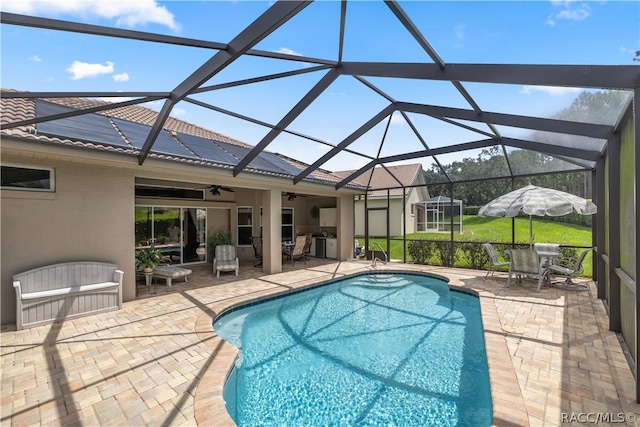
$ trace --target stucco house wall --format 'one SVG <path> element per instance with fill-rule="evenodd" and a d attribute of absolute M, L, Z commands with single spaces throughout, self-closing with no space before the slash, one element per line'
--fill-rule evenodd
<path fill-rule="evenodd" d="M 123 298 L 129 300 L 135 297 L 134 266 L 134 177 L 132 171 L 126 169 L 36 156 L 17 156 L 4 153 L 2 159 L 4 163 L 12 163 L 17 165 L 54 168 L 56 191 L 51 193 L 4 190 L 0 191 L 1 211 L 1 281 L 1 318 L 2 324 L 15 322 L 16 297 L 12 282 L 12 276 L 17 273 L 44 265 L 62 262 L 82 260 L 95 260 L 115 263 L 124 271 Z"/>
<path fill-rule="evenodd" d="M 55 192 L 0 190 L 2 207 L 0 220 L 2 237 L 1 242 L 1 324 L 14 323 L 16 303 L 12 275 L 37 267 L 60 262 L 84 260 L 95 260 L 115 263 L 124 271 L 123 298 L 125 302 L 135 298 L 135 206 L 201 207 L 207 208 L 207 233 L 219 229 L 228 229 L 237 245 L 237 206 L 253 206 L 253 236 L 260 233 L 259 211 L 262 206 L 264 189 L 273 188 L 277 193 L 291 191 L 290 184 L 280 179 L 257 176 L 230 178 L 211 168 L 196 168 L 172 162 L 149 161 L 143 166 L 138 165 L 135 158 L 113 154 L 98 153 L 87 150 L 21 143 L 6 139 L 2 141 L 2 163 L 20 166 L 54 169 Z M 336 207 L 341 197 L 352 200 L 353 194 L 339 196 L 332 187 L 313 184 L 299 184 L 295 189 L 308 195 L 292 201 L 282 196 L 282 207 L 292 207 L 294 211 L 294 233 L 319 232 L 318 219 L 310 216 L 311 206 Z M 156 185 L 166 184 L 185 185 L 198 182 L 205 190 L 211 182 L 233 186 L 237 191 L 215 196 L 206 191 L 204 201 L 140 198 L 135 197 L 135 184 Z M 344 239 L 340 247 L 352 249 L 353 241 L 353 229 L 350 223 L 342 227 L 339 239 Z M 255 256 L 252 246 L 239 246 L 237 255 L 243 260 L 253 260 Z M 343 203 L 341 218 L 353 215 L 352 205 Z M 344 260 L 353 255 L 351 250 L 341 249 L 337 257 Z M 280 227 L 280 213 L 274 217 Z"/>
<path fill-rule="evenodd" d="M 390 235 L 395 236 L 402 235 L 405 228 L 407 234 L 416 232 L 416 215 L 412 211 L 412 206 L 416 203 L 429 197 L 428 191 L 426 187 L 423 173 L 419 173 L 414 181 L 411 185 L 425 185 L 420 187 L 410 187 L 406 189 L 405 203 L 403 212 L 402 196 L 390 196 L 389 201 L 389 207 Z M 386 236 L 386 212 L 382 210 L 370 212 L 369 223 L 369 234 L 372 236 Z M 365 206 L 364 197 L 361 197 L 354 201 L 355 223 L 355 234 L 362 237 L 365 233 Z M 387 208 L 387 197 L 375 197 L 367 199 L 367 206 L 369 209 L 376 208 Z"/>

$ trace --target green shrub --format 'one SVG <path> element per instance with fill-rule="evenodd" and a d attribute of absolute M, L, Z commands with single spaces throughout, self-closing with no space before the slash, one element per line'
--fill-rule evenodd
<path fill-rule="evenodd" d="M 431 257 L 433 253 L 433 243 L 425 240 L 413 240 L 408 243 L 407 249 L 409 254 L 415 263 L 420 264 L 426 264 Z"/>
<path fill-rule="evenodd" d="M 463 206 L 463 215 L 477 215 L 479 210 L 481 206 Z"/>
<path fill-rule="evenodd" d="M 488 264 L 489 258 L 487 252 L 481 244 L 473 243 L 463 243 L 459 245 L 459 246 L 464 256 L 469 264 L 470 268 L 477 269 L 481 269 Z"/>
<path fill-rule="evenodd" d="M 437 241 L 432 243 L 434 244 L 436 252 L 437 253 L 442 265 L 449 267 L 453 266 L 455 262 L 455 247 L 452 246 L 450 241 Z"/>

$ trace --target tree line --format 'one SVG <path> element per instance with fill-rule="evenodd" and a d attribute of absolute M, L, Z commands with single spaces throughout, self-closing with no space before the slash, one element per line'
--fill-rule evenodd
<path fill-rule="evenodd" d="M 448 180 L 453 181 L 453 198 L 462 200 L 464 206 L 480 206 L 509 191 L 530 184 L 562 190 L 586 198 L 592 198 L 592 172 L 584 167 L 538 152 L 522 149 L 507 149 L 507 158 L 502 147 L 498 145 L 483 150 L 475 157 L 469 157 L 441 166 L 434 165 L 424 173 L 431 196 L 445 195 L 451 197 L 451 187 Z M 571 121 L 612 125 L 616 122 L 624 107 L 629 101 L 631 94 L 625 91 L 583 91 L 572 103 L 569 107 L 558 112 L 552 118 Z M 603 148 L 607 141 L 599 141 L 587 137 L 535 131 L 529 134 L 525 139 L 542 143 L 555 144 L 576 148 L 589 147 Z M 512 185 L 511 170 L 515 177 Z"/>

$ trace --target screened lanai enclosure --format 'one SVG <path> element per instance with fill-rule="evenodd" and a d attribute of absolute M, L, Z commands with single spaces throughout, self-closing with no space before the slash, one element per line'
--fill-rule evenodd
<path fill-rule="evenodd" d="M 619 62 L 603 61 L 588 40 L 566 34 L 558 36 L 558 44 L 538 45 L 537 37 L 529 37 L 527 45 L 506 49 L 499 43 L 443 56 L 439 48 L 448 42 L 438 25 L 438 13 L 454 14 L 475 7 L 466 3 L 391 1 L 318 1 L 236 2 L 235 9 L 223 2 L 171 2 L 168 7 L 190 12 L 201 21 L 179 35 L 173 26 L 150 32 L 53 16 L 34 16 L 7 3 L 2 6 L 3 93 L 2 138 L 6 141 L 36 141 L 45 134 L 48 121 L 70 122 L 95 112 L 109 118 L 112 111 L 132 105 L 145 106 L 156 112 L 143 132 L 134 131 L 137 142 L 117 147 L 90 130 L 74 137 L 93 148 L 124 152 L 142 168 L 150 162 L 183 161 L 193 168 L 218 168 L 228 175 L 228 182 L 240 184 L 270 152 L 292 158 L 276 175 L 295 186 L 318 181 L 316 172 L 350 171 L 332 184 L 336 192 L 368 178 L 374 169 L 412 162 L 422 164 L 429 194 L 445 196 L 452 204 L 480 205 L 487 182 L 499 182 L 506 192 L 539 178 L 581 173 L 581 195 L 593 199 L 599 210 L 592 220 L 593 273 L 599 295 L 608 309 L 610 329 L 620 334 L 630 352 L 637 379 L 640 297 L 637 291 L 640 245 L 640 174 L 639 122 L 640 67 L 631 54 L 620 56 Z M 105 66 L 143 65 L 149 76 L 138 75 L 119 86 L 96 78 L 73 82 L 77 75 L 32 75 L 24 71 L 23 57 L 57 48 L 63 34 L 75 37 L 71 49 L 78 58 L 88 58 L 87 50 L 102 53 L 92 61 L 109 61 Z M 177 136 L 164 130 L 172 116 L 183 115 L 204 127 L 252 145 L 235 157 L 213 160 L 184 151 L 167 152 L 162 142 Z M 498 2 L 481 7 L 501 7 L 495 18 L 527 15 L 539 2 Z M 37 100 L 54 103 L 64 100 L 74 108 L 42 110 L 36 115 L 7 115 Z M 631 2 L 608 2 L 618 20 L 637 19 L 639 5 Z M 544 57 L 557 48 L 572 53 L 567 64 Z M 573 93 L 574 99 L 562 105 L 548 94 Z M 365 187 L 362 191 L 407 189 L 399 182 L 384 188 Z M 73 145 L 64 134 L 45 144 Z M 74 71 L 51 60 L 41 64 Z M 503 51 L 509 50 L 514 60 L 504 61 Z M 136 51 L 136 57 L 119 57 L 126 51 Z M 433 224 L 425 214 L 425 231 Z M 426 212 L 432 205 L 419 200 Z M 82 98 L 100 101 L 85 105 Z M 406 235 L 393 237 L 407 243 Z M 496 21 L 493 28 L 499 30 L 503 24 Z"/>
<path fill-rule="evenodd" d="M 462 200 L 452 198 L 444 196 L 437 196 L 416 203 L 417 229 L 418 232 L 445 232 L 451 229 L 451 224 L 457 228 L 455 232 L 462 233 L 463 229 L 463 223 Z"/>

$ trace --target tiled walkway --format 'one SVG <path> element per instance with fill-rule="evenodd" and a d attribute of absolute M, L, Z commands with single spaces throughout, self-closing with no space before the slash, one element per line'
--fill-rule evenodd
<path fill-rule="evenodd" d="M 338 263 L 315 259 L 307 264 L 286 265 L 284 273 L 266 276 L 250 264 L 242 265 L 240 278 L 229 274 L 217 279 L 210 272 L 211 267 L 196 268 L 187 283 L 177 282 L 171 289 L 159 284 L 155 295 L 141 285 L 138 300 L 125 303 L 122 310 L 17 332 L 12 324 L 1 332 L 1 425 L 70 425 L 83 426 L 106 425 L 231 425 L 221 398 L 222 384 L 236 353 L 234 348 L 220 340 L 211 328 L 212 319 L 227 306 L 371 268 L 370 262 L 360 261 Z M 640 405 L 634 403 L 635 381 L 616 334 L 607 331 L 607 318 L 602 302 L 596 298 L 594 284 L 585 292 L 566 291 L 544 286 L 541 293 L 536 293 L 534 282 L 505 287 L 506 275 L 502 272 L 485 281 L 483 272 L 468 270 L 391 263 L 385 266 L 379 263 L 376 269 L 402 269 L 421 270 L 449 277 L 452 285 L 473 289 L 480 294 L 491 379 L 495 425 L 522 425 L 541 426 L 594 424 L 595 416 L 640 416 Z"/>

